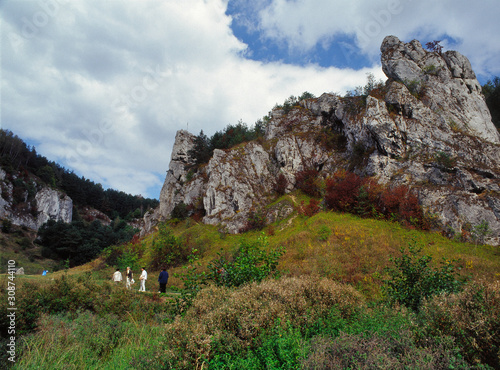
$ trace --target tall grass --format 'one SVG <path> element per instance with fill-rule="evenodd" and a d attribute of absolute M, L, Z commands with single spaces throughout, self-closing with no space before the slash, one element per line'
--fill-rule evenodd
<path fill-rule="evenodd" d="M 26 277 L 17 278 L 16 303 L 18 308 L 19 360 L 18 369 L 51 369 L 74 368 L 97 369 L 145 368 L 206 369 L 233 369 L 422 368 L 497 368 L 500 335 L 498 286 L 500 259 L 498 248 L 454 242 L 435 233 L 410 230 L 396 223 L 329 212 L 320 212 L 311 217 L 295 214 L 274 224 L 274 233 L 268 233 L 269 249 L 283 246 L 286 250 L 278 265 L 282 278 L 233 288 L 209 286 L 200 291 L 183 315 L 176 315 L 168 298 L 154 293 L 139 294 L 113 285 L 109 280 L 113 269 L 100 260 L 84 267 L 54 274 L 54 280 Z M 400 248 L 407 245 L 413 239 L 437 262 L 443 258 L 458 260 L 464 274 L 469 275 L 472 282 L 462 293 L 442 295 L 426 300 L 418 314 L 395 307 L 384 307 L 381 286 L 390 257 L 398 257 Z M 221 249 L 228 254 L 234 253 L 243 239 L 252 244 L 261 236 L 261 232 L 250 232 L 243 235 L 226 235 L 214 227 L 186 220 L 172 226 L 172 233 L 190 248 L 200 250 L 201 269 L 205 269 Z M 136 249 L 139 263 L 149 258 L 146 252 L 154 237 L 141 240 Z M 181 289 L 183 282 L 174 276 L 182 267 L 170 268 L 169 286 Z M 0 325 L 4 330 L 8 322 L 1 316 Z M 5 293 L 6 280 L 2 279 L 1 293 Z M 2 300 L 0 308 L 5 311 L 6 300 Z M 152 280 L 157 271 L 149 271 Z"/>
<path fill-rule="evenodd" d="M 246 285 L 238 289 L 212 286 L 207 287 L 200 292 L 184 315 L 172 320 L 167 311 L 157 312 L 143 310 L 142 304 L 156 305 L 152 294 L 134 294 L 141 305 L 133 311 L 122 304 L 119 312 L 111 312 L 110 305 L 95 305 L 96 311 L 78 309 L 52 313 L 43 313 L 38 317 L 36 328 L 21 338 L 19 360 L 15 368 L 24 369 L 131 369 L 139 368 L 158 369 L 173 368 L 178 369 L 300 369 L 360 368 L 383 369 L 497 368 L 498 362 L 499 314 L 498 283 L 472 286 L 463 293 L 439 296 L 425 302 L 418 315 L 406 310 L 368 302 L 350 285 L 319 277 L 304 276 L 284 278 Z M 109 301 L 112 294 L 103 287 L 99 299 L 104 302 Z"/>

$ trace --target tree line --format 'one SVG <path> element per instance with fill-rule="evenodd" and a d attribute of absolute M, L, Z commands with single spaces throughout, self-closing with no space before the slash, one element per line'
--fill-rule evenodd
<path fill-rule="evenodd" d="M 99 210 L 113 219 L 117 217 L 126 218 L 134 214 L 141 216 L 150 208 L 156 208 L 160 202 L 156 199 L 144 198 L 140 196 L 127 194 L 113 189 L 103 189 L 102 185 L 80 176 L 69 170 L 37 153 L 35 147 L 29 146 L 20 138 L 11 131 L 0 129 L 0 166 L 10 175 L 17 172 L 23 174 L 17 178 L 28 179 L 30 173 L 37 176 L 50 187 L 61 189 L 72 199 L 75 205 L 82 206 L 88 206 Z M 20 189 L 23 184 L 18 181 Z M 25 181 L 24 187 L 29 188 Z"/>
<path fill-rule="evenodd" d="M 498 76 L 490 80 L 484 85 L 482 87 L 482 91 L 486 99 L 486 102 L 491 114 L 493 122 L 498 129 L 500 129 L 500 79 Z"/>
<path fill-rule="evenodd" d="M 210 138 L 201 130 L 200 134 L 195 137 L 193 148 L 187 152 L 195 167 L 208 162 L 211 158 L 215 149 L 229 149 L 241 143 L 253 141 L 264 136 L 266 127 L 270 119 L 270 116 L 265 116 L 261 119 L 257 120 L 252 127 L 248 127 L 248 125 L 240 120 L 236 125 L 230 124 L 220 131 L 215 132 Z M 275 104 L 275 108 L 281 108 L 286 114 L 302 100 L 316 97 L 313 94 L 306 91 L 297 97 L 292 95 L 284 101 L 282 105 Z"/>

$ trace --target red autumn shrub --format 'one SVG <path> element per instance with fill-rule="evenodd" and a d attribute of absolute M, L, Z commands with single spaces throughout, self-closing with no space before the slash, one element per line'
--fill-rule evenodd
<path fill-rule="evenodd" d="M 252 208 L 249 213 L 244 225 L 240 230 L 240 232 L 245 232 L 253 230 L 261 230 L 265 227 L 266 223 L 266 218 L 265 213 L 261 210 L 256 210 Z"/>
<path fill-rule="evenodd" d="M 318 176 L 319 172 L 313 168 L 307 168 L 303 170 L 296 173 L 296 187 L 304 192 L 304 193 L 313 197 L 317 197 L 320 196 L 320 184 Z"/>
<path fill-rule="evenodd" d="M 282 173 L 280 173 L 277 178 L 276 180 L 275 187 L 275 191 L 280 195 L 284 195 L 287 187 L 288 185 L 288 181 L 284 174 Z"/>
<path fill-rule="evenodd" d="M 361 186 L 363 183 L 363 179 L 359 176 L 353 173 L 344 171 L 337 171 L 333 176 L 327 179 L 326 184 L 325 202 L 328 208 L 334 210 L 339 211 L 352 212 L 355 208 L 357 204 L 357 195 Z"/>
<path fill-rule="evenodd" d="M 328 209 L 336 211 L 352 213 L 364 217 L 379 217 L 383 216 L 388 219 L 395 219 L 404 224 L 417 227 L 421 229 L 428 229 L 429 225 L 422 208 L 415 193 L 411 192 L 409 187 L 404 185 L 397 186 L 393 188 L 385 188 L 372 178 L 363 178 L 353 173 L 341 170 L 337 172 L 326 181 L 325 203 Z"/>
<path fill-rule="evenodd" d="M 405 185 L 400 185 L 393 188 L 388 188 L 381 194 L 380 199 L 381 210 L 387 218 L 395 218 L 399 221 L 405 224 L 415 226 L 424 229 L 428 229 L 429 227 L 422 208 L 419 203 L 417 195 L 410 191 L 409 187 Z"/>
<path fill-rule="evenodd" d="M 308 205 L 304 205 L 304 201 L 302 201 L 299 209 L 299 213 L 308 217 L 311 217 L 320 211 L 320 201 L 314 198 L 311 198 Z"/>

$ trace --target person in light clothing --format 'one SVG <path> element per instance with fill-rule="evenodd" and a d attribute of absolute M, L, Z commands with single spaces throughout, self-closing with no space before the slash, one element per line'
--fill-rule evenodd
<path fill-rule="evenodd" d="M 145 292 L 146 290 L 145 285 L 147 278 L 147 273 L 144 266 L 143 268 L 142 266 L 141 271 L 142 271 L 139 280 L 140 278 L 140 286 L 139 291 Z"/>
<path fill-rule="evenodd" d="M 133 284 L 133 274 L 131 269 L 129 268 L 131 267 L 127 267 L 126 272 L 126 288 L 129 289 L 131 288 L 131 284 Z"/>
<path fill-rule="evenodd" d="M 117 284 L 123 281 L 122 275 L 118 268 L 117 268 L 113 275 L 112 280 Z"/>

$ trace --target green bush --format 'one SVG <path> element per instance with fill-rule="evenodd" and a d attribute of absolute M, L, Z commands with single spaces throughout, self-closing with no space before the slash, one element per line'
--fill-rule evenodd
<path fill-rule="evenodd" d="M 12 228 L 12 221 L 8 219 L 3 219 L 2 222 L 2 232 L 7 234 L 11 232 Z"/>
<path fill-rule="evenodd" d="M 155 235 L 152 241 L 151 247 L 148 249 L 146 257 L 146 265 L 153 270 L 158 270 L 162 268 L 166 268 L 168 266 L 177 266 L 188 261 L 188 257 L 191 252 L 190 248 L 175 237 L 172 232 L 172 229 L 165 224 L 160 224 L 158 227 L 158 231 Z"/>
<path fill-rule="evenodd" d="M 279 259 L 284 253 L 283 248 L 278 248 L 274 250 L 269 250 L 269 244 L 266 236 L 263 233 L 256 242 L 252 243 L 245 240 L 242 240 L 238 249 L 231 258 L 227 258 L 219 254 L 219 258 L 213 261 L 208 265 L 209 273 L 207 278 L 220 286 L 235 287 L 252 282 L 259 282 L 268 277 L 279 277 L 279 272 L 277 269 Z"/>
<path fill-rule="evenodd" d="M 306 356 L 307 348 L 299 330 L 293 327 L 288 323 L 284 327 L 278 322 L 272 329 L 257 338 L 253 348 L 244 354 L 240 353 L 222 353 L 215 355 L 213 359 L 209 362 L 209 369 L 226 369 L 230 368 L 237 369 L 252 369 L 256 370 L 265 369 L 296 369 L 300 367 L 300 361 Z"/>
<path fill-rule="evenodd" d="M 458 292 L 461 288 L 464 282 L 458 279 L 456 268 L 451 261 L 444 260 L 439 269 L 431 267 L 432 256 L 428 255 L 418 256 L 422 249 L 413 241 L 409 246 L 408 251 L 401 247 L 401 257 L 390 259 L 395 265 L 386 269 L 390 279 L 385 280 L 384 290 L 390 301 L 401 304 L 417 312 L 424 298 L 437 294 L 445 292 Z"/>
<path fill-rule="evenodd" d="M 452 157 L 447 153 L 441 151 L 436 153 L 435 158 L 437 162 L 447 170 L 451 170 L 456 164 L 456 159 Z"/>

